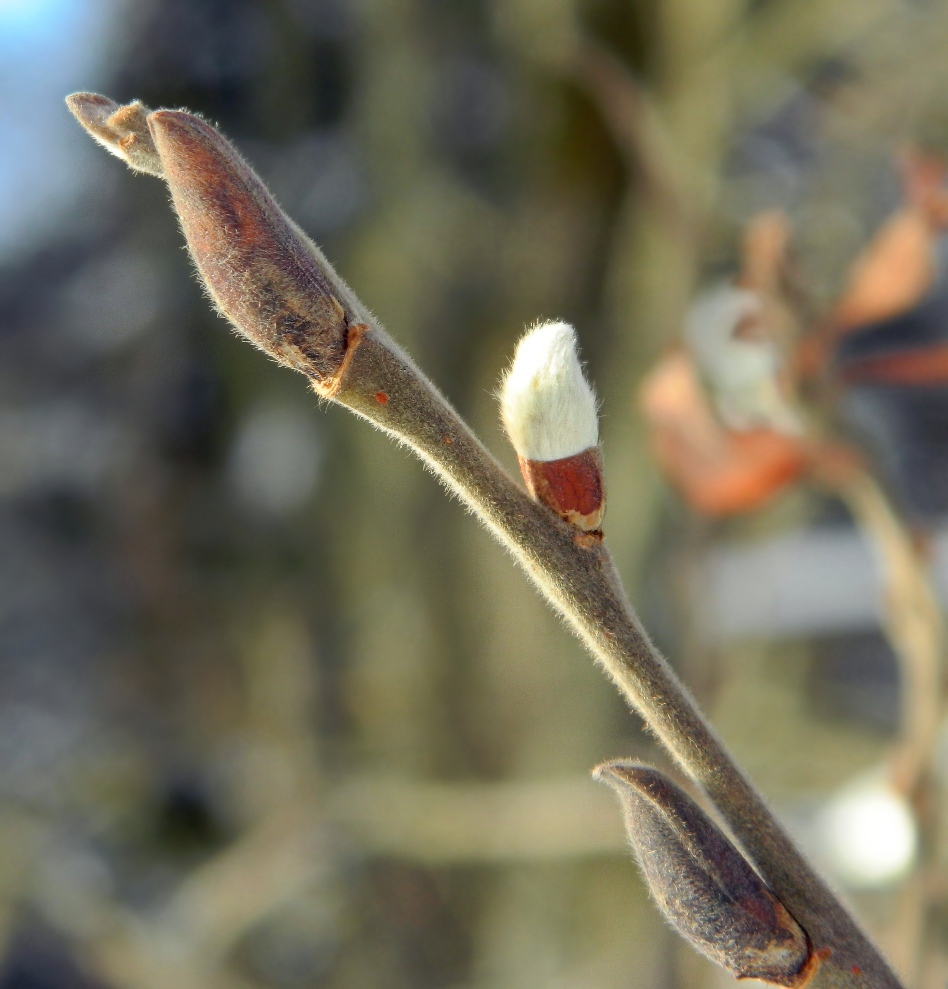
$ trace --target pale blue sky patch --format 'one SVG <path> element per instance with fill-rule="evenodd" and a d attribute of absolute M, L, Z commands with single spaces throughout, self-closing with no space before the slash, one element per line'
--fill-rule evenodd
<path fill-rule="evenodd" d="M 69 221 L 69 215 L 94 177 L 94 149 L 66 109 L 62 100 L 70 92 L 102 85 L 107 52 L 116 39 L 116 26 L 120 24 L 125 0 L 0 0 L 0 254 L 7 256 L 33 246 L 55 226 Z"/>

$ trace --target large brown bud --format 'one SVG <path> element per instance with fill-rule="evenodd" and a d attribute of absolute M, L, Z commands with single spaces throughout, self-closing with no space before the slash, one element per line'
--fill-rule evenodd
<path fill-rule="evenodd" d="M 66 99 L 69 109 L 95 139 L 136 169 L 165 178 L 188 245 L 210 297 L 241 334 L 281 363 L 304 373 L 327 394 L 344 361 L 351 326 L 366 322 L 368 315 L 319 250 L 282 211 L 259 178 L 228 141 L 208 123 L 187 111 L 163 110 L 151 112 L 138 101 L 121 106 L 106 97 L 91 93 L 74 93 Z"/>
<path fill-rule="evenodd" d="M 318 382 L 332 377 L 340 369 L 346 349 L 348 325 L 355 321 L 351 299 L 339 299 L 339 287 L 327 277 L 328 262 L 292 221 L 286 216 L 254 172 L 226 139 L 202 119 L 184 111 L 160 110 L 148 115 L 147 120 L 188 246 L 211 297 L 242 334 L 281 363 L 294 368 Z"/>

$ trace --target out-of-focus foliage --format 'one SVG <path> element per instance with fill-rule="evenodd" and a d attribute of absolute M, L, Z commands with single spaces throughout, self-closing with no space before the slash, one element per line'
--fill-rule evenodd
<path fill-rule="evenodd" d="M 721 977 L 667 932 L 628 860 L 612 798 L 588 779 L 588 768 L 612 755 L 657 760 L 651 741 L 505 557 L 412 460 L 235 339 L 195 286 L 161 183 L 102 154 L 80 201 L 0 269 L 0 982 L 0 988 L 119 985 L 131 989 L 339 989 L 713 986 Z M 898 701 L 894 660 L 879 635 L 870 562 L 836 501 L 798 487 L 747 519 L 715 524 L 696 521 L 659 480 L 648 449 L 636 391 L 664 348 L 680 339 L 694 294 L 739 267 L 741 230 L 762 209 L 782 208 L 793 226 L 797 285 L 815 319 L 841 294 L 851 263 L 901 201 L 897 151 L 909 139 L 939 153 L 948 145 L 944 47 L 948 7 L 895 0 L 673 0 L 652 4 L 586 0 L 138 0 L 112 6 L 114 40 L 94 85 L 118 100 L 191 108 L 220 124 L 352 285 L 508 465 L 492 392 L 523 326 L 543 316 L 573 321 L 601 399 L 609 504 L 605 531 L 645 617 L 764 791 L 808 834 L 818 805 L 847 778 L 880 762 L 893 735 Z M 940 383 L 920 388 L 876 381 L 846 390 L 826 427 L 859 436 L 908 514 L 939 541 L 947 399 Z M 887 887 L 859 903 L 917 985 L 943 985 L 948 949 L 936 912 L 921 938 L 891 922 L 903 894 Z M 891 337 L 940 341 L 945 334 L 941 261 L 921 309 L 862 336 L 863 357 Z"/>

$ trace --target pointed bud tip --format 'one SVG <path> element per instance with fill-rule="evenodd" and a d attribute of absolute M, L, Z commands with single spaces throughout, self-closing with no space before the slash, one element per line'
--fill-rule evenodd
<path fill-rule="evenodd" d="M 149 132 L 162 161 L 165 176 L 174 195 L 176 188 L 186 187 L 194 183 L 218 178 L 223 175 L 222 164 L 242 161 L 226 139 L 209 124 L 197 115 L 185 110 L 159 109 L 148 114 L 146 121 Z"/>
<path fill-rule="evenodd" d="M 209 130 L 212 129 L 198 115 L 186 110 L 176 110 L 161 108 L 149 113 L 148 118 L 150 126 L 154 126 L 166 128 L 177 126 L 191 127 L 196 124 L 200 125 Z"/>
<path fill-rule="evenodd" d="M 107 97 L 95 93 L 77 92 L 66 97 L 66 106 L 87 132 L 99 143 L 109 151 L 122 159 L 134 170 L 161 177 L 163 173 L 162 164 L 149 131 L 146 119 L 149 111 L 144 105 L 137 101 L 121 106 Z"/>
<path fill-rule="evenodd" d="M 614 788 L 620 786 L 625 782 L 630 782 L 642 775 L 650 774 L 658 776 L 657 771 L 647 766 L 615 760 L 597 765 L 591 772 L 591 776 L 595 781 L 605 783 Z"/>
<path fill-rule="evenodd" d="M 535 461 L 552 461 L 572 456 L 598 444 L 598 422 L 595 396 L 584 376 L 578 356 L 575 331 L 568 323 L 550 322 L 536 325 L 521 338 L 513 361 L 503 380 L 500 391 L 501 412 L 506 431 L 520 458 Z"/>
<path fill-rule="evenodd" d="M 623 807 L 628 838 L 646 883 L 667 920 L 694 947 L 739 978 L 754 978 L 788 987 L 800 986 L 812 950 L 804 932 L 733 844 L 702 809 L 672 781 L 651 767 L 620 761 L 601 764 L 593 772 L 593 777 L 613 787 Z"/>
<path fill-rule="evenodd" d="M 147 114 L 147 125 L 158 147 L 174 148 L 177 150 L 194 149 L 201 140 L 223 141 L 217 131 L 200 117 L 186 110 L 158 109 Z"/>
<path fill-rule="evenodd" d="M 68 95 L 65 99 L 68 109 L 83 123 L 87 120 L 93 121 L 99 119 L 104 120 L 118 109 L 118 104 L 107 97 L 92 92 L 78 92 Z"/>

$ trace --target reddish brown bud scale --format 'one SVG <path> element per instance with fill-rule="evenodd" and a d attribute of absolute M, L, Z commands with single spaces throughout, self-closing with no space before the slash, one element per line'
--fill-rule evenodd
<path fill-rule="evenodd" d="M 601 456 L 598 447 L 592 447 L 575 455 L 551 461 L 542 461 L 519 458 L 520 469 L 528 490 L 533 497 L 545 504 L 569 523 L 587 532 L 597 530 L 601 527 L 605 503 Z"/>
<path fill-rule="evenodd" d="M 319 384 L 334 378 L 345 356 L 351 312 L 338 300 L 323 268 L 329 266 L 299 229 L 286 217 L 263 184 L 228 141 L 201 119 L 183 111 L 159 110 L 147 117 L 188 246 L 211 296 L 223 312 L 248 339 L 282 363 L 300 371 Z"/>

